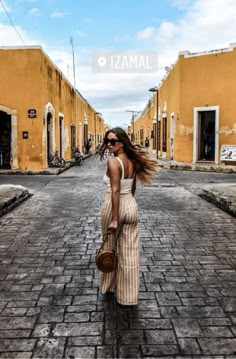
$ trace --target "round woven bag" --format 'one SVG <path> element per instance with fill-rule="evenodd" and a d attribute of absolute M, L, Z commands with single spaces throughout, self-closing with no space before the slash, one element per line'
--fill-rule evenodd
<path fill-rule="evenodd" d="M 106 250 L 100 249 L 96 256 L 96 265 L 98 269 L 102 272 L 107 273 L 111 272 L 115 270 L 118 264 L 118 260 L 113 250 Z"/>

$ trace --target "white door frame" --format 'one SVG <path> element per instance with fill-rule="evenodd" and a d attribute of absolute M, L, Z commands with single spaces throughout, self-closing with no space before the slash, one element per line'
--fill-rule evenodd
<path fill-rule="evenodd" d="M 47 165 L 48 167 L 47 153 L 48 149 L 47 148 L 47 116 L 49 112 L 51 115 L 51 120 L 50 124 L 51 128 L 50 135 L 50 147 L 49 152 L 50 152 L 54 153 L 56 149 L 55 134 L 55 111 L 51 103 L 49 102 L 45 105 L 44 114 L 44 131 L 42 141 L 43 141 L 42 145 L 43 151 L 44 149 L 45 162 Z"/>
<path fill-rule="evenodd" d="M 83 123 L 79 122 L 79 147 L 81 154 L 82 152 L 82 124 Z"/>
<path fill-rule="evenodd" d="M 170 159 L 173 160 L 174 158 L 174 137 L 175 121 L 175 115 L 173 111 L 170 115 L 170 126 L 171 124 L 170 129 Z"/>
<path fill-rule="evenodd" d="M 215 159 L 214 161 L 217 165 L 219 162 L 219 106 L 205 106 L 203 107 L 194 107 L 194 119 L 193 140 L 193 163 L 196 163 L 198 159 L 198 143 L 199 139 L 198 137 L 199 117 L 199 112 L 215 111 Z"/>

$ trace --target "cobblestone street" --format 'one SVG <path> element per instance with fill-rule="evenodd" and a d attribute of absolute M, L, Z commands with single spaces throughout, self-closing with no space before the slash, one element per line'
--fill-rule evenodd
<path fill-rule="evenodd" d="M 106 299 L 98 293 L 99 274 L 95 265 L 95 254 L 101 243 L 100 211 L 105 188 L 102 179 L 106 163 L 89 157 L 81 167 L 73 167 L 58 176 L 1 176 L 0 182 L 6 181 L 27 186 L 34 195 L 14 210 L 0 218 L 0 358 L 43 358 L 47 359 L 66 358 L 102 358 L 236 358 L 236 219 L 198 196 L 202 184 L 208 181 L 223 182 L 235 182 L 236 174 L 214 174 L 161 170 L 152 184 L 148 186 L 138 186 L 136 196 L 139 207 L 141 251 L 141 283 L 138 307 L 123 307 L 115 303 L 114 298 Z"/>

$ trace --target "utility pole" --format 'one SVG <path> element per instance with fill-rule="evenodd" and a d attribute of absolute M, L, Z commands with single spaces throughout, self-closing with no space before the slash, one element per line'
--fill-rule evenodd
<path fill-rule="evenodd" d="M 74 125 L 76 129 L 77 119 L 77 106 L 76 89 L 76 83 L 75 68 L 75 64 L 74 49 L 73 42 L 73 38 L 71 35 L 70 39 L 70 43 L 72 48 L 73 67 L 73 71 L 74 85 L 74 110 L 75 114 Z M 76 132 L 75 134 L 75 141 L 76 147 L 78 144 L 76 142 Z M 74 150 L 71 145 L 72 154 Z"/>
<path fill-rule="evenodd" d="M 158 158 L 158 152 L 160 143 L 159 142 L 159 134 L 160 132 L 158 118 L 158 106 L 159 108 L 158 99 L 158 89 L 157 87 L 153 87 L 148 90 L 153 93 L 153 109 L 154 107 L 154 93 L 156 93 L 156 127 L 154 133 L 154 137 L 156 145 L 156 150 L 157 160 Z"/>

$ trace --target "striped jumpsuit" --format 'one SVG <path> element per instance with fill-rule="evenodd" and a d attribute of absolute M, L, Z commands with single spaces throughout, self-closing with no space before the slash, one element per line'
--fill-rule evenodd
<path fill-rule="evenodd" d="M 109 273 L 101 273 L 100 284 L 100 289 L 101 293 L 111 292 L 115 292 L 117 302 L 122 305 L 135 305 L 138 303 L 139 283 L 139 244 L 138 221 L 138 209 L 136 201 L 132 193 L 133 178 L 131 179 L 124 179 L 124 167 L 123 163 L 119 157 L 115 157 L 120 163 L 122 170 L 120 189 L 119 216 L 119 225 L 116 234 L 116 240 L 110 237 L 103 247 L 117 250 L 118 258 L 118 267 L 116 271 Z M 110 179 L 105 173 L 104 180 L 107 186 L 107 192 L 103 206 L 101 220 L 103 237 L 104 239 L 112 217 L 112 209 L 111 190 Z"/>

